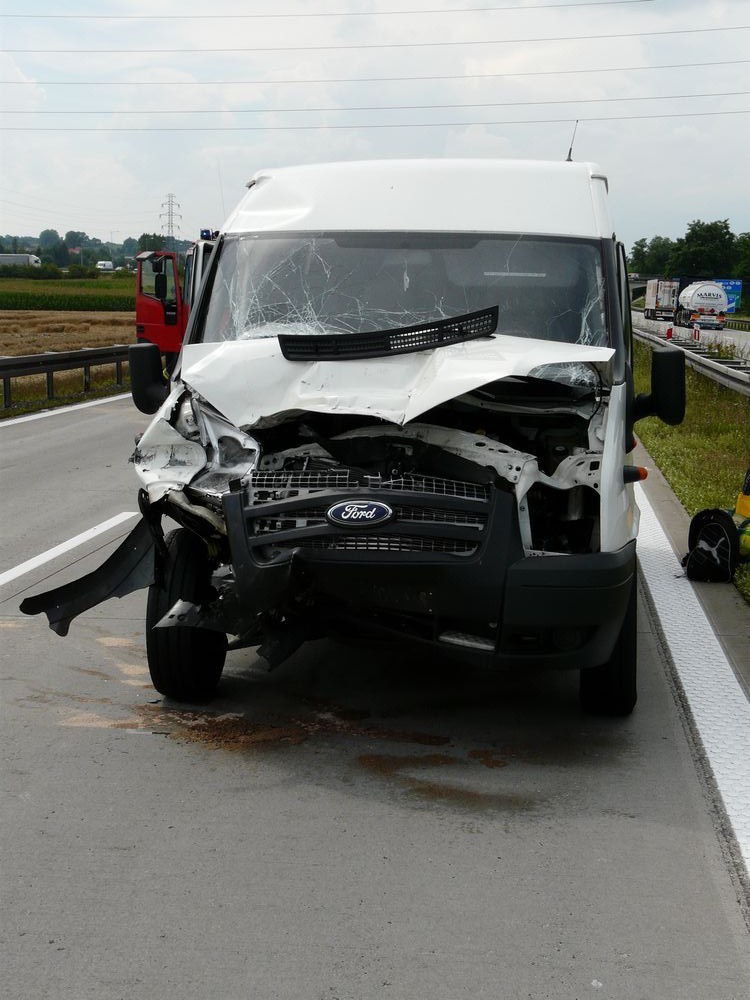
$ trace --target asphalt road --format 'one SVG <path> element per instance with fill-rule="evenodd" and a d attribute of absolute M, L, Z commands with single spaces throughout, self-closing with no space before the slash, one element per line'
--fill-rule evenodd
<path fill-rule="evenodd" d="M 7 581 L 0 591 L 2 647 L 2 985 L 7 1000 L 275 1000 L 362 1000 L 366 998 L 616 998 L 624 1000 L 745 1000 L 750 982 L 750 946 L 740 886 L 730 870 L 710 792 L 702 782 L 647 605 L 640 605 L 640 701 L 630 720 L 589 720 L 578 711 L 575 676 L 495 677 L 455 663 L 388 648 L 348 648 L 317 642 L 269 676 L 250 652 L 232 653 L 217 700 L 209 709 L 168 704 L 149 685 L 143 645 L 144 593 L 106 604 L 75 621 L 66 640 L 16 610 L 22 598 L 96 567 L 131 521 Z M 127 400 L 1 427 L 3 573 L 123 511 L 135 510 L 135 477 L 127 463 L 134 433 L 146 423 Z"/>

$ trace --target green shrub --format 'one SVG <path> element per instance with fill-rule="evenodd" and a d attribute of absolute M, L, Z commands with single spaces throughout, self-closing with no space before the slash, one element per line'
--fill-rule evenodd
<path fill-rule="evenodd" d="M 55 264 L 44 264 L 39 267 L 31 266 L 4 265 L 0 266 L 0 278 L 30 279 L 35 281 L 42 280 L 60 280 L 63 276 L 63 272 Z"/>
<path fill-rule="evenodd" d="M 95 268 L 89 267 L 79 264 L 71 264 L 68 268 L 65 277 L 68 279 L 75 279 L 86 278 L 94 280 L 99 279 L 99 273 Z"/>

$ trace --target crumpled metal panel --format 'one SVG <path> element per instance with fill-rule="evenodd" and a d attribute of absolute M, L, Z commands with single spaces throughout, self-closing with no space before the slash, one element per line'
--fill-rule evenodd
<path fill-rule="evenodd" d="M 276 337 L 242 341 L 184 345 L 180 378 L 238 427 L 262 426 L 263 421 L 296 411 L 365 415 L 403 425 L 436 406 L 496 380 L 511 376 L 524 376 L 540 365 L 572 362 L 605 364 L 613 358 L 614 349 L 499 335 L 488 341 L 474 341 L 417 354 L 362 360 L 311 362 L 291 362 L 284 359 Z"/>

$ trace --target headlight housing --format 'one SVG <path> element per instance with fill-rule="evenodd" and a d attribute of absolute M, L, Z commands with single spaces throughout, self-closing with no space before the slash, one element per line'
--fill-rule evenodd
<path fill-rule="evenodd" d="M 230 482 L 244 477 L 254 468 L 260 458 L 260 447 L 257 441 L 234 426 L 220 415 L 188 393 L 184 393 L 173 406 L 169 420 L 166 413 L 157 417 L 143 435 L 133 456 L 134 465 L 153 503 L 172 490 L 182 490 L 187 485 L 210 500 L 220 501 L 222 494 L 228 491 Z"/>

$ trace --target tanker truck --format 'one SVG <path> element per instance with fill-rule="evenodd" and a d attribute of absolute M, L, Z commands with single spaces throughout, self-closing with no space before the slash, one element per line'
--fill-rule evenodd
<path fill-rule="evenodd" d="M 674 319 L 675 325 L 685 327 L 697 325 L 702 328 L 720 330 L 724 328 L 728 299 L 725 289 L 720 284 L 710 281 L 696 281 L 686 286 L 680 293 Z"/>

